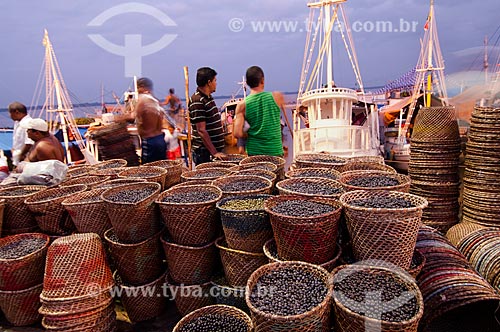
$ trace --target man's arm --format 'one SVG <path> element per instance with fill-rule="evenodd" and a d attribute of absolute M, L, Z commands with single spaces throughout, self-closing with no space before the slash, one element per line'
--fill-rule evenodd
<path fill-rule="evenodd" d="M 20 161 L 24 160 L 27 154 L 33 145 L 34 144 L 25 144 L 22 149 L 20 155 L 19 159 Z"/>
<path fill-rule="evenodd" d="M 281 110 L 283 110 L 285 105 L 284 95 L 281 92 L 275 91 L 271 94 L 273 94 L 273 97 L 276 103 Z"/>
<path fill-rule="evenodd" d="M 245 115 L 246 107 L 244 101 L 243 101 L 239 103 L 238 104 L 236 108 L 234 121 L 233 134 L 236 138 L 244 138 L 248 135 L 244 132 L 243 127 L 244 129 Z"/>

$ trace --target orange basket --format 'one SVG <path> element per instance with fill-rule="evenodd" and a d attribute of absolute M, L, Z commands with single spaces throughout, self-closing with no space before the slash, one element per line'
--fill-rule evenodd
<path fill-rule="evenodd" d="M 43 284 L 40 284 L 26 289 L 15 291 L 0 291 L 0 309 L 4 314 L 8 322 L 15 326 L 28 326 L 40 321 L 41 317 L 38 311 L 40 304 L 39 296 L 42 290 Z"/>
<path fill-rule="evenodd" d="M 33 229 L 34 227 L 38 227 L 37 223 L 33 215 L 29 210 L 28 207 L 24 202 L 27 198 L 42 190 L 47 189 L 47 186 L 29 185 L 25 186 L 17 186 L 0 189 L 0 199 L 4 199 L 3 224 L 0 228 L 0 233 L 3 228 L 4 234 L 14 232 L 17 230 Z"/>
<path fill-rule="evenodd" d="M 165 180 L 164 189 L 167 189 L 174 185 L 180 183 L 181 179 L 183 160 L 161 160 L 159 161 L 152 162 L 142 165 L 145 166 L 155 166 L 163 168 L 167 170 L 167 175 Z"/>

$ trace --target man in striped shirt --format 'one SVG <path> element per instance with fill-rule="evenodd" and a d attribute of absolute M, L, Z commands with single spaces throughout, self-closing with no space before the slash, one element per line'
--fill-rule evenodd
<path fill-rule="evenodd" d="M 219 111 L 211 94 L 216 91 L 217 82 L 216 71 L 207 67 L 202 67 L 197 70 L 197 74 L 196 81 L 198 86 L 196 92 L 190 97 L 189 104 L 189 114 L 192 125 L 192 136 L 193 162 L 197 165 L 211 161 L 211 158 L 224 159 L 225 155 L 223 152 L 225 144 L 223 128 Z"/>

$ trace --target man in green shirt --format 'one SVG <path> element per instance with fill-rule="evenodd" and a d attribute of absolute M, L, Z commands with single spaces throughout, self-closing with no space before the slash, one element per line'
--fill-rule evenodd
<path fill-rule="evenodd" d="M 245 100 L 237 105 L 234 128 L 234 136 L 238 138 L 247 138 L 246 150 L 249 156 L 258 155 L 283 156 L 284 152 L 283 149 L 280 116 L 281 110 L 284 106 L 284 96 L 279 92 L 264 92 L 264 74 L 262 69 L 257 66 L 253 66 L 247 69 L 246 76 L 246 81 L 251 90 L 250 94 L 245 99 Z M 244 126 L 246 120 L 249 125 L 249 129 L 245 133 Z"/>

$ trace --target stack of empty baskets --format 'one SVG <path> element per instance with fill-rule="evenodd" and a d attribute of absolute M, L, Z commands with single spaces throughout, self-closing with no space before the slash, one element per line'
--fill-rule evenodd
<path fill-rule="evenodd" d="M 499 133 L 500 125 L 500 108 L 486 108 L 476 107 L 472 113 L 471 124 L 466 150 L 464 181 L 463 204 L 463 221 L 471 222 L 487 226 L 498 227 L 500 223 L 498 216 L 500 212 L 500 207 L 498 203 L 498 198 L 500 194 L 500 137 Z"/>
<path fill-rule="evenodd" d="M 4 207 L 2 231 L 1 235 L 4 236 L 38 231 L 38 225 L 33 214 L 29 211 L 28 206 L 24 203 L 25 199 L 46 188 L 45 186 L 29 186 L 18 186 L 14 188 L 10 187 L 6 188 L 0 190 L 0 199 L 5 200 Z"/>
<path fill-rule="evenodd" d="M 210 295 L 211 281 L 214 275 L 218 272 L 220 265 L 215 243 L 216 238 L 220 235 L 220 222 L 216 208 L 216 202 L 223 196 L 220 189 L 211 185 L 192 185 L 187 184 L 180 186 L 175 186 L 165 191 L 155 201 L 159 205 L 162 218 L 167 230 L 161 238 L 169 269 L 168 283 L 178 311 L 183 316 L 197 309 L 215 303 Z"/>
<path fill-rule="evenodd" d="M 459 208 L 459 175 L 458 171 L 461 146 L 458 125 L 454 107 L 431 107 L 420 109 L 416 118 L 411 140 L 410 153 L 409 174 L 411 178 L 410 193 L 426 198 L 429 204 L 423 213 L 422 219 L 423 223 L 445 232 L 452 226 L 458 222 Z"/>
<path fill-rule="evenodd" d="M 39 311 L 43 316 L 42 325 L 49 331 L 74 331 L 90 329 L 94 331 L 114 331 L 116 321 L 113 298 L 110 291 L 114 284 L 111 272 L 107 264 L 105 252 L 100 239 L 98 235 L 91 233 L 77 234 L 56 239 L 48 249 L 43 288 L 40 298 L 42 304 Z"/>
<path fill-rule="evenodd" d="M 136 322 L 149 319 L 157 316 L 164 312 L 168 301 L 164 289 L 165 268 L 163 264 L 163 253 L 161 249 L 160 236 L 162 228 L 155 200 L 160 192 L 161 184 L 149 182 L 140 182 L 108 189 L 103 192 L 101 196 L 105 203 L 106 209 L 113 228 L 105 232 L 105 238 L 118 273 L 115 277 L 121 290 L 121 300 L 131 321 Z"/>
<path fill-rule="evenodd" d="M 115 123 L 88 131 L 91 139 L 97 142 L 100 159 L 106 160 L 119 158 L 127 160 L 129 166 L 135 166 L 139 165 L 139 158 L 136 152 L 136 148 L 133 140 L 127 129 L 126 123 Z"/>

